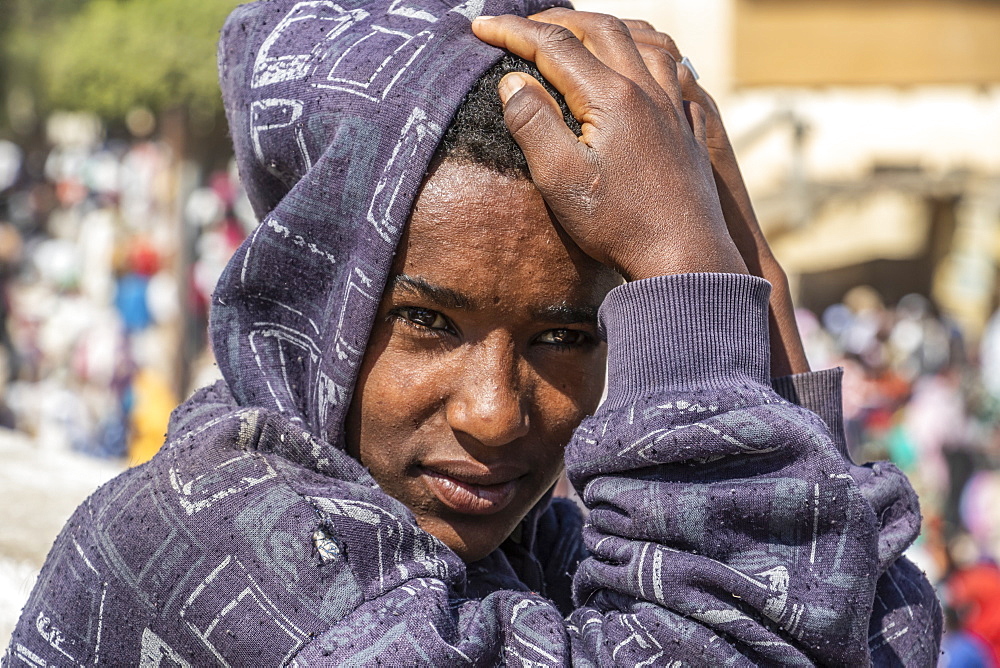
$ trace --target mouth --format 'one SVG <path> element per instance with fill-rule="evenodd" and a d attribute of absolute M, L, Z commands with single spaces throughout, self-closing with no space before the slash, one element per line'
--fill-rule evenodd
<path fill-rule="evenodd" d="M 500 512 L 512 502 L 516 494 L 519 480 L 525 475 L 516 471 L 505 469 L 488 470 L 458 462 L 439 465 L 420 467 L 420 474 L 428 488 L 442 504 L 459 513 L 474 515 L 488 515 Z"/>

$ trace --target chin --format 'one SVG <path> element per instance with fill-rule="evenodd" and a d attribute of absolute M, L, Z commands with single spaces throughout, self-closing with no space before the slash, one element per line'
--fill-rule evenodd
<path fill-rule="evenodd" d="M 471 517 L 457 521 L 450 521 L 440 517 L 418 518 L 418 526 L 440 540 L 467 564 L 484 558 L 499 547 L 511 534 L 519 521 L 523 519 L 523 515 L 514 522 L 494 522 L 482 517 Z"/>
<path fill-rule="evenodd" d="M 469 545 L 462 543 L 453 545 L 449 544 L 448 547 L 453 551 L 466 563 L 472 563 L 480 560 L 486 557 L 495 550 L 496 550 L 503 541 L 497 543 L 491 543 L 485 546 L 476 544 Z"/>

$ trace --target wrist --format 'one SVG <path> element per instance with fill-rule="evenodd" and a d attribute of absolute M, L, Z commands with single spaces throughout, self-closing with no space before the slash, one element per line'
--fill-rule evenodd
<path fill-rule="evenodd" d="M 769 384 L 769 361 L 767 313 L 770 285 L 757 277 L 716 274 L 687 274 L 661 277 L 620 286 L 610 292 L 600 310 L 599 318 L 608 342 L 608 394 L 605 407 L 610 408 L 656 392 L 749 383 Z"/>
<path fill-rule="evenodd" d="M 676 238 L 671 240 L 650 243 L 624 257 L 615 264 L 615 268 L 628 282 L 663 276 L 697 273 L 740 274 L 749 274 L 747 267 L 735 245 L 729 239 L 707 238 L 700 243 L 696 240 L 688 238 L 682 243 L 677 243 Z"/>

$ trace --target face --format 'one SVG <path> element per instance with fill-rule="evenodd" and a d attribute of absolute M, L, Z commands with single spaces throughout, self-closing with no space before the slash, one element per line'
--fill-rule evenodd
<path fill-rule="evenodd" d="M 561 472 L 564 446 L 583 417 L 596 409 L 603 385 L 605 347 L 598 337 L 595 317 L 604 295 L 619 282 L 618 275 L 586 256 L 561 232 L 531 181 L 507 177 L 476 165 L 445 161 L 426 179 L 400 246 L 367 349 L 347 422 L 348 451 L 366 466 L 384 491 L 410 507 L 420 525 L 470 562 L 486 556 L 508 537 L 527 512 L 555 482 Z"/>

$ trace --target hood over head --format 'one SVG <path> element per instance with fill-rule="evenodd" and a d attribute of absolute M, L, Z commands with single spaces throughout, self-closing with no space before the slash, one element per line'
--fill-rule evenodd
<path fill-rule="evenodd" d="M 400 237 L 434 152 L 468 90 L 504 53 L 479 41 L 471 32 L 470 21 L 478 15 L 529 14 L 566 3 L 561 0 L 337 0 L 266 0 L 237 7 L 226 22 L 219 43 L 220 81 L 239 171 L 260 224 L 230 259 L 213 296 L 210 333 L 218 365 L 238 404 L 278 411 L 327 443 L 342 449 L 344 420 L 374 318 Z"/>

